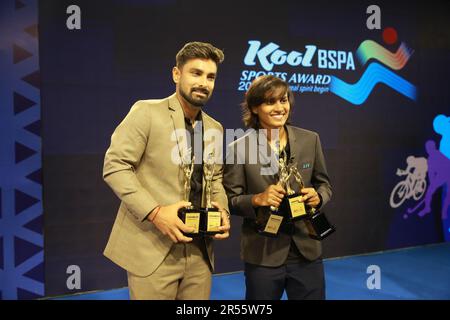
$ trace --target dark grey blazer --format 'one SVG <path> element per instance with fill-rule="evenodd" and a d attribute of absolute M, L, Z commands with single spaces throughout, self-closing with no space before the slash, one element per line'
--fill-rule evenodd
<path fill-rule="evenodd" d="M 224 186 L 228 197 L 231 214 L 243 216 L 241 243 L 241 257 L 245 262 L 258 265 L 275 267 L 283 264 L 287 258 L 292 238 L 300 251 L 308 260 L 315 260 L 321 256 L 322 250 L 320 241 L 309 238 L 306 226 L 303 221 L 296 221 L 294 234 L 292 235 L 280 232 L 277 238 L 272 238 L 261 235 L 255 231 L 254 224 L 257 210 L 270 210 L 266 207 L 254 208 L 250 202 L 253 195 L 264 191 L 269 185 L 277 183 L 277 174 L 261 174 L 269 172 L 260 171 L 269 169 L 270 164 L 264 165 L 270 161 L 263 145 L 265 137 L 258 138 L 258 131 L 253 130 L 229 145 L 227 151 L 226 163 L 224 169 Z M 317 133 L 292 126 L 287 126 L 292 161 L 296 163 L 304 181 L 305 187 L 314 187 L 322 199 L 320 210 L 330 200 L 332 193 L 319 136 Z M 255 162 L 255 151 L 248 148 L 250 141 L 257 141 L 259 147 L 257 160 Z M 299 187 L 292 177 L 291 184 L 296 191 Z"/>

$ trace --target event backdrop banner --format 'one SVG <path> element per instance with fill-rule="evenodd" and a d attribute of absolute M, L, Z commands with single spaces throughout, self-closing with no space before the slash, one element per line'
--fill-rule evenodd
<path fill-rule="evenodd" d="M 323 242 L 325 258 L 414 246 L 450 240 L 450 89 L 450 39 L 449 10 L 445 2 L 377 1 L 376 5 L 368 1 L 249 1 L 229 2 L 157 0 L 112 0 L 108 1 L 48 0 L 39 2 L 40 102 L 32 77 L 27 78 L 31 87 L 2 89 L 1 114 L 25 127 L 39 120 L 33 116 L 26 120 L 19 117 L 42 106 L 43 205 L 45 220 L 45 294 L 49 296 L 84 291 L 126 286 L 126 273 L 102 255 L 120 202 L 102 179 L 103 160 L 113 131 L 137 100 L 164 98 L 176 90 L 171 75 L 177 51 L 188 41 L 207 41 L 224 50 L 226 61 L 220 66 L 213 97 L 204 109 L 228 129 L 243 128 L 240 105 L 251 81 L 261 75 L 273 74 L 287 81 L 295 95 L 292 124 L 320 133 L 334 195 L 325 212 L 337 231 Z M 14 239 L 4 223 L 11 217 L 12 200 L 31 196 L 35 202 L 25 213 L 15 212 L 25 223 L 40 216 L 40 191 L 36 173 L 21 182 L 35 181 L 32 186 L 13 186 L 2 179 L 0 194 L 0 268 L 5 269 L 11 254 L 11 240 L 22 246 L 24 241 L 42 251 L 42 233 L 28 234 L 18 229 Z M 243 270 L 239 257 L 240 218 L 233 216 L 231 238 L 215 244 L 217 273 Z M 16 156 L 27 148 L 39 154 L 39 132 L 33 132 L 34 125 L 16 137 Z M 26 169 L 13 164 L 11 156 L 2 146 L 2 173 L 7 167 L 26 176 L 40 170 L 37 162 Z M 34 42 L 27 46 L 11 40 L 14 50 L 24 55 L 24 50 L 37 59 Z M 28 64 L 18 71 L 25 76 L 34 72 L 39 66 Z M 31 101 L 37 106 L 20 113 L 16 111 Z M 40 260 L 36 258 L 23 272 L 38 265 Z M 19 67 L 2 61 L 2 69 Z M 29 6 L 34 1 L 8 1 Z M 7 21 L 2 9 L 2 30 Z M 35 292 L 43 295 L 40 285 Z"/>

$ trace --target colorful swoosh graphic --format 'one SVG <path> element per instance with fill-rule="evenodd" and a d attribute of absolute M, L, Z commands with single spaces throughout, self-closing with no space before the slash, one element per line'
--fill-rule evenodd
<path fill-rule="evenodd" d="M 354 84 L 349 84 L 334 76 L 331 76 L 330 91 L 344 99 L 356 105 L 359 105 L 365 102 L 375 86 L 379 83 L 383 83 L 391 88 L 413 100 L 416 100 L 416 87 L 409 82 L 394 73 L 385 67 L 376 62 L 374 62 L 369 65 L 360 79 Z"/>
<path fill-rule="evenodd" d="M 395 70 L 399 70 L 403 68 L 406 64 L 413 52 L 413 50 L 407 47 L 405 43 L 402 42 L 396 53 L 393 53 L 388 50 L 374 41 L 370 40 L 366 40 L 361 43 L 356 52 L 357 55 L 362 65 L 366 64 L 367 61 L 371 59 L 375 59 Z"/>

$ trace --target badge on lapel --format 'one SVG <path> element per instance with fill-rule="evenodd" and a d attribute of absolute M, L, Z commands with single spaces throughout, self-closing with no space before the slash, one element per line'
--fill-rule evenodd
<path fill-rule="evenodd" d="M 304 163 L 303 163 L 301 168 L 304 170 L 306 169 L 310 169 L 311 167 L 311 163 L 307 162 L 306 162 Z"/>

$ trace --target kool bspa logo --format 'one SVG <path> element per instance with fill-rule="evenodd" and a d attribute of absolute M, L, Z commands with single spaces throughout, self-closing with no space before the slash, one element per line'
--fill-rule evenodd
<path fill-rule="evenodd" d="M 258 62 L 264 70 L 244 70 L 242 71 L 238 89 L 241 91 L 246 91 L 254 79 L 262 75 L 271 74 L 280 78 L 286 81 L 290 84 L 292 91 L 301 93 L 310 92 L 316 92 L 321 94 L 329 91 L 329 86 L 331 82 L 331 76 L 323 73 L 318 74 L 294 72 L 290 73 L 281 71 L 277 72 L 273 71 L 275 66 L 283 66 L 287 65 L 296 68 L 306 70 L 312 67 L 317 63 L 317 68 L 327 70 L 340 70 L 342 69 L 355 71 L 355 64 L 352 52 L 319 49 L 314 45 L 306 45 L 303 52 L 297 51 L 293 51 L 287 52 L 280 49 L 280 46 L 272 42 L 264 46 L 259 41 L 253 40 L 248 42 L 249 47 L 244 59 L 244 64 L 248 66 L 256 66 Z"/>
<path fill-rule="evenodd" d="M 309 44 L 304 46 L 304 50 L 300 51 L 293 50 L 289 52 L 281 49 L 279 45 L 273 42 L 264 44 L 256 40 L 251 40 L 246 54 L 244 58 L 244 65 L 251 67 L 261 66 L 263 70 L 253 70 L 247 69 L 242 71 L 238 87 L 238 91 L 246 91 L 253 80 L 260 76 L 270 74 L 279 77 L 288 82 L 293 92 L 304 93 L 310 92 L 319 94 L 332 93 L 355 105 L 363 104 L 378 83 L 382 83 L 412 100 L 417 100 L 416 87 L 408 81 L 398 75 L 392 70 L 399 71 L 406 65 L 413 52 L 405 43 L 402 43 L 394 54 L 373 40 L 365 40 L 358 47 L 355 55 L 351 51 L 320 49 L 315 45 Z M 366 67 L 359 80 L 355 83 L 348 83 L 330 73 L 338 71 L 345 72 L 356 72 L 355 56 L 360 65 Z M 295 68 L 295 72 L 279 71 L 276 66 L 287 68 Z M 308 72 L 312 67 L 319 71 L 318 73 Z"/>

